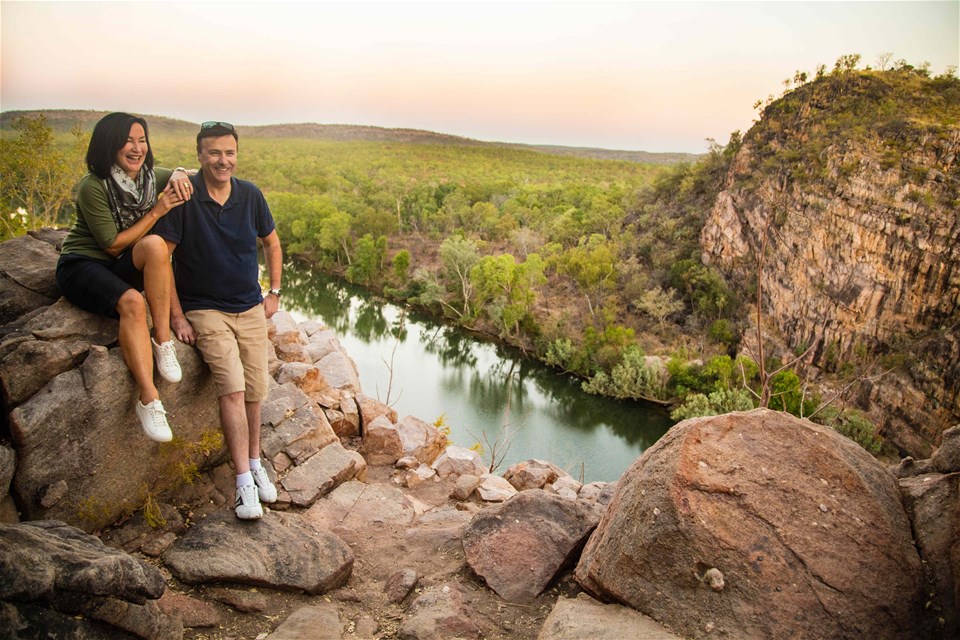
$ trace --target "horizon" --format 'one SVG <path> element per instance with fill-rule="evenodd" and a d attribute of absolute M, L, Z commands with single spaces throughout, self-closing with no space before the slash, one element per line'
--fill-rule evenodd
<path fill-rule="evenodd" d="M 317 124 L 420 130 L 488 142 L 669 153 L 704 153 L 710 138 L 724 144 L 733 131 L 745 132 L 759 116 L 752 105 L 784 91 L 783 80 L 823 64 L 829 69 L 842 54 L 861 54 L 861 66 L 874 65 L 883 52 L 916 66 L 928 61 L 932 76 L 960 63 L 960 0 L 907 2 L 487 2 L 368 2 L 194 3 L 3 2 L 0 45 L 0 111 L 59 110 L 125 111 L 197 122 L 222 119 L 242 126 Z M 88 34 L 82 55 L 77 55 L 77 33 Z"/>
<path fill-rule="evenodd" d="M 688 152 L 671 150 L 650 152 L 638 149 L 617 149 L 605 147 L 574 146 L 570 145 L 529 143 L 506 140 L 483 140 L 475 138 L 471 138 L 452 133 L 407 127 L 386 127 L 375 125 L 348 123 L 290 122 L 276 122 L 252 125 L 238 122 L 232 124 L 240 130 L 247 128 L 278 127 L 289 126 L 293 127 L 304 126 L 341 127 L 351 127 L 381 129 L 388 131 L 409 131 L 451 137 L 486 144 L 518 145 L 536 147 L 557 147 L 562 148 L 632 153 L 669 154 L 681 154 L 700 155 L 707 152 Z M 43 112 L 111 113 L 102 109 L 64 108 L 39 108 L 35 109 L 19 109 L 1 110 L 0 114 Z M 152 119 L 160 118 L 192 125 L 199 127 L 200 123 L 161 114 L 135 113 L 133 115 L 146 119 L 149 127 Z"/>

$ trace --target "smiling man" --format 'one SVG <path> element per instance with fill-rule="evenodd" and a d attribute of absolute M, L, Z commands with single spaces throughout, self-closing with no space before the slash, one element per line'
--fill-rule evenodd
<path fill-rule="evenodd" d="M 233 177 L 238 155 L 238 135 L 233 125 L 217 121 L 203 123 L 197 137 L 197 153 L 201 169 L 191 180 L 196 195 L 185 205 L 172 210 L 153 231 L 165 239 L 173 257 L 176 294 L 171 305 L 171 325 L 178 340 L 197 345 L 211 371 L 218 389 L 221 427 L 237 474 L 235 512 L 240 519 L 262 518 L 261 502 L 274 502 L 278 494 L 260 461 L 260 408 L 268 388 L 266 320 L 279 309 L 282 262 L 282 250 L 269 207 L 261 191 L 253 183 Z M 260 289 L 256 239 L 262 239 L 270 288 L 265 298 Z"/>

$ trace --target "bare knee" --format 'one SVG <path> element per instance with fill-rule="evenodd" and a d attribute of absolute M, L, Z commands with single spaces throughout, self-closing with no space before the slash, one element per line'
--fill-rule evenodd
<path fill-rule="evenodd" d="M 146 306 L 145 301 L 141 293 L 133 289 L 128 289 L 120 298 L 116 306 L 121 322 L 127 321 L 136 322 L 141 321 L 146 322 Z"/>
<path fill-rule="evenodd" d="M 144 267 L 150 264 L 163 264 L 169 262 L 170 254 L 166 242 L 160 236 L 154 235 L 147 235 L 140 239 L 136 244 L 134 257 L 135 267 L 138 262 Z"/>

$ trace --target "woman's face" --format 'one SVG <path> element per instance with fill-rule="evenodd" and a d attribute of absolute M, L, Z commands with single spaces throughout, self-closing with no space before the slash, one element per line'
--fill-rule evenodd
<path fill-rule="evenodd" d="M 143 126 L 138 123 L 133 123 L 130 129 L 126 143 L 117 153 L 115 157 L 116 164 L 131 178 L 135 179 L 146 158 L 148 147 L 145 132 Z"/>

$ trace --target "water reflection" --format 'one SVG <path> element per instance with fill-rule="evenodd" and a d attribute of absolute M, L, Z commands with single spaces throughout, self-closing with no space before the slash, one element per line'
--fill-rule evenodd
<path fill-rule="evenodd" d="M 577 476 L 583 468 L 584 480 L 615 480 L 644 450 L 655 442 L 672 424 L 666 411 L 657 406 L 601 398 L 582 393 L 579 381 L 524 357 L 518 350 L 481 340 L 466 332 L 393 305 L 364 290 L 320 274 L 311 274 L 302 265 L 285 267 L 284 305 L 299 320 L 314 319 L 334 329 L 348 353 L 357 363 L 365 393 L 375 397 L 388 394 L 400 416 L 413 415 L 431 423 L 442 415 L 455 444 L 468 447 L 478 441 L 486 447 L 509 436 L 510 448 L 500 472 L 512 463 L 534 457 L 551 460 Z"/>

